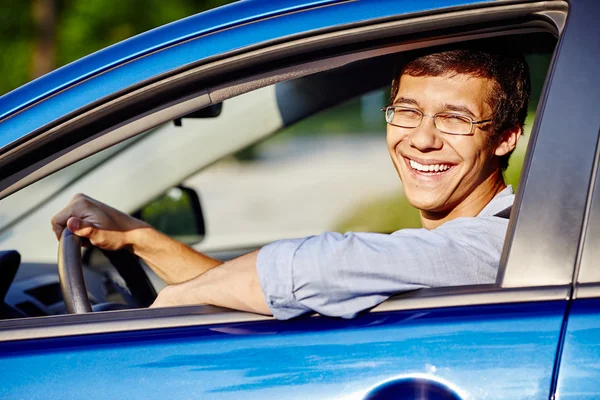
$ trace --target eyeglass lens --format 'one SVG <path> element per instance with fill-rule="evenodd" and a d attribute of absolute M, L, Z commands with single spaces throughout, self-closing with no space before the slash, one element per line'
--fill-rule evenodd
<path fill-rule="evenodd" d="M 446 133 L 459 134 L 469 134 L 472 129 L 472 121 L 467 117 L 455 114 L 436 114 L 434 120 L 436 128 Z M 406 128 L 415 128 L 419 126 L 423 117 L 423 114 L 416 110 L 406 109 L 396 109 L 391 107 L 386 109 L 386 121 L 393 125 Z"/>

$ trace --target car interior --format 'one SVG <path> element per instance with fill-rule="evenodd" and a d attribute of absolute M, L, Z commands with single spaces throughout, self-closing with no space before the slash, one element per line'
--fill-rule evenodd
<path fill-rule="evenodd" d="M 230 232 L 230 242 L 212 235 L 211 228 L 220 223 L 211 217 L 211 206 L 204 201 L 202 185 L 192 188 L 189 183 L 207 171 L 219 171 L 224 160 L 240 159 L 250 152 L 263 151 L 271 139 L 275 143 L 295 134 L 294 128 L 308 119 L 322 125 L 341 108 L 369 94 L 377 93 L 381 101 L 376 107 L 383 107 L 394 70 L 412 50 L 441 43 L 422 40 L 405 47 L 388 43 L 357 52 L 348 49 L 333 57 L 288 62 L 292 65 L 240 76 L 230 76 L 228 81 L 215 85 L 210 92 L 210 102 L 191 112 L 172 118 L 166 123 L 146 129 L 141 134 L 119 140 L 112 146 L 42 179 L 0 201 L 0 319 L 39 317 L 66 314 L 68 299 L 62 291 L 56 262 L 43 255 L 59 247 L 51 230 L 48 217 L 66 205 L 72 194 L 82 191 L 146 221 L 159 230 L 215 257 L 224 261 L 261 247 L 277 237 L 248 233 L 243 240 L 240 232 Z M 58 257 L 75 257 L 81 262 L 87 297 L 94 312 L 149 307 L 164 284 L 144 263 L 126 250 L 107 252 L 90 246 L 82 250 Z M 529 63 L 533 86 L 527 129 L 531 126 L 557 39 L 553 34 L 535 31 L 508 36 L 476 38 L 493 46 L 495 40 L 510 40 L 522 49 Z M 156 150 L 156 156 L 147 162 L 126 156 L 138 146 Z M 522 155 L 513 157 L 511 167 L 516 178 L 507 179 L 518 186 L 518 174 L 525 153 L 523 149 Z M 242 205 L 252 195 L 231 190 L 225 194 Z M 365 225 L 365 229 L 387 233 L 405 227 L 401 221 L 395 226 L 378 229 L 377 224 Z M 381 125 L 382 155 L 385 159 L 385 126 Z M 117 176 L 115 172 L 128 163 L 132 171 Z M 144 189 L 145 179 L 155 180 L 152 189 Z M 128 200 L 128 191 L 141 194 L 134 200 Z M 309 214 L 314 210 L 306 207 L 297 212 Z M 364 209 L 354 207 L 354 214 L 365 214 Z M 175 143 L 174 134 L 184 137 L 180 143 Z M 32 237 L 24 236 L 39 224 Z"/>

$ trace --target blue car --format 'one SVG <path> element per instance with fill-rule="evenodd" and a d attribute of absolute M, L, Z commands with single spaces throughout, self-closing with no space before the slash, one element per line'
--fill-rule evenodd
<path fill-rule="evenodd" d="M 0 292 L 0 399 L 300 399 L 600 399 L 600 262 L 600 193 L 599 172 L 600 88 L 600 3 L 595 0 L 421 0 L 245 0 L 181 20 L 114 45 L 55 71 L 0 98 Z M 351 320 L 312 315 L 287 321 L 209 306 L 148 309 L 163 283 L 131 254 L 59 246 L 50 230 L 49 217 L 63 207 L 74 193 L 82 191 L 148 221 L 174 237 L 209 246 L 224 260 L 274 239 L 259 234 L 235 241 L 208 239 L 210 222 L 205 216 L 208 206 L 189 182 L 193 174 L 279 132 L 358 98 L 365 102 L 387 89 L 395 61 L 417 49 L 467 41 L 491 41 L 510 37 L 528 58 L 534 83 L 533 122 L 496 284 L 424 289 L 398 295 Z M 250 201 L 232 190 L 218 201 Z M 352 159 L 359 164 L 366 149 L 353 150 Z M 184 225 L 170 226 L 184 212 Z"/>

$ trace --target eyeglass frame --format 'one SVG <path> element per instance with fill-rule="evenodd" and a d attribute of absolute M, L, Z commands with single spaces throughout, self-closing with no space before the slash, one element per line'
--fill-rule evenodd
<path fill-rule="evenodd" d="M 473 126 L 492 121 L 492 119 L 486 119 L 478 121 L 474 121 L 472 117 L 468 115 L 456 113 L 448 112 L 439 112 L 432 115 L 431 114 L 427 114 L 416 108 L 400 106 L 389 105 L 380 109 L 383 111 L 385 116 L 386 123 L 390 125 L 406 129 L 414 129 L 420 126 L 423 120 L 424 115 L 433 119 L 434 127 L 441 132 L 446 134 L 457 135 L 473 135 Z M 448 132 L 444 131 L 437 127 L 436 121 L 436 117 L 441 114 L 448 115 L 456 115 L 470 120 L 471 124 L 470 129 L 468 133 L 458 133 Z M 413 127 L 409 127 L 398 125 L 388 122 L 387 115 L 387 110 L 391 108 L 394 109 L 398 108 L 408 110 L 415 111 L 421 115 L 420 121 L 417 125 Z"/>

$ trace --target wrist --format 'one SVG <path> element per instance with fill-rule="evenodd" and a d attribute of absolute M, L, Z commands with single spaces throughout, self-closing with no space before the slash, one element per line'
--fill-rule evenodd
<path fill-rule="evenodd" d="M 157 240 L 152 237 L 159 233 L 151 226 L 144 222 L 140 221 L 140 224 L 125 230 L 123 236 L 124 246 L 130 248 L 136 255 L 140 256 L 145 253 L 150 249 L 156 247 L 153 243 Z"/>

